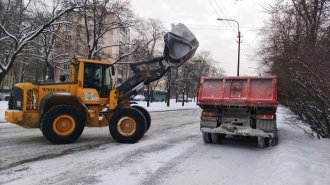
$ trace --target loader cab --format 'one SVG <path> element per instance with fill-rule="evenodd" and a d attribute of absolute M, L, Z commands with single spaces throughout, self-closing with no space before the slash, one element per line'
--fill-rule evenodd
<path fill-rule="evenodd" d="M 86 88 L 91 88 L 95 89 L 98 93 L 100 98 L 107 98 L 109 95 L 110 91 L 112 88 L 112 79 L 111 68 L 109 65 L 90 63 L 86 62 L 85 64 L 84 62 L 84 71 L 83 69 L 84 74 L 83 87 Z"/>

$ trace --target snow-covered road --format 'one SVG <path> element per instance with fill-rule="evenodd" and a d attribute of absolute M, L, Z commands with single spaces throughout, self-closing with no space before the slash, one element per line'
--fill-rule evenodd
<path fill-rule="evenodd" d="M 314 140 L 305 137 L 302 131 L 294 129 L 287 125 L 282 124 L 285 113 L 283 109 L 278 109 L 279 145 L 264 149 L 258 149 L 256 139 L 227 138 L 221 145 L 204 144 L 199 129 L 199 121 L 200 109 L 198 109 L 151 113 L 152 126 L 141 141 L 135 144 L 120 144 L 114 141 L 110 135 L 107 127 L 103 128 L 85 128 L 84 133 L 75 143 L 67 145 L 53 145 L 46 140 L 38 129 L 24 129 L 8 123 L 0 123 L 0 184 L 116 184 L 120 185 L 127 184 L 141 184 L 145 185 L 158 184 L 251 184 L 328 184 L 330 180 L 330 149 L 329 140 Z"/>

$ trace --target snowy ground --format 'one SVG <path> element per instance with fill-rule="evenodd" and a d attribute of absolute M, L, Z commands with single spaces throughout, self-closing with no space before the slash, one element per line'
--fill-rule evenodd
<path fill-rule="evenodd" d="M 295 129 L 283 123 L 288 111 L 280 106 L 277 113 L 279 136 L 279 142 L 277 146 L 258 150 L 256 141 L 252 139 L 228 138 L 219 145 L 203 143 L 199 129 L 199 121 L 200 109 L 193 103 L 189 103 L 182 107 L 180 103 L 171 102 L 171 106 L 167 108 L 165 103 L 151 103 L 149 109 L 152 119 L 152 126 L 141 141 L 135 144 L 120 144 L 115 142 L 109 134 L 108 129 L 102 128 L 86 128 L 82 136 L 75 143 L 67 145 L 54 145 L 45 140 L 38 129 L 26 129 L 7 123 L 0 123 L 0 180 L 0 184 L 114 184 L 122 185 L 127 184 L 202 184 L 249 184 L 253 185 L 264 184 L 286 184 L 327 185 L 330 181 L 330 145 L 328 139 L 318 140 L 309 138 L 300 130 Z M 0 122 L 6 106 L 6 102 L 0 102 Z M 156 111 L 172 109 L 177 111 L 161 112 Z M 141 106 L 146 106 L 146 102 L 139 102 Z M 177 110 L 190 108 L 190 110 Z"/>

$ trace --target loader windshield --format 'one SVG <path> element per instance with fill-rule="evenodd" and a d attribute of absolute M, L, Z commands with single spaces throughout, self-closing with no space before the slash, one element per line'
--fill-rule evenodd
<path fill-rule="evenodd" d="M 112 87 L 112 80 L 111 71 L 110 67 L 107 67 L 105 71 L 105 86 L 107 86 L 110 90 Z"/>
<path fill-rule="evenodd" d="M 109 96 L 109 93 L 112 87 L 112 80 L 110 71 L 110 67 L 108 65 L 104 65 L 91 63 L 85 63 L 84 76 L 84 88 L 91 88 L 96 89 L 98 93 L 101 98 L 105 98 Z"/>

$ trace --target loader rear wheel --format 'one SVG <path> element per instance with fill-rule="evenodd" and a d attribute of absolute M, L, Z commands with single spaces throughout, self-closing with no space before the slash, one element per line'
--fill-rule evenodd
<path fill-rule="evenodd" d="M 123 143 L 135 143 L 139 141 L 144 135 L 146 131 L 147 126 L 147 122 L 142 112 L 137 109 L 130 107 L 128 108 L 124 108 L 120 109 L 113 114 L 109 121 L 109 129 L 110 133 L 114 139 L 118 142 Z"/>
<path fill-rule="evenodd" d="M 204 143 L 212 143 L 212 141 L 211 134 L 209 133 L 202 132 L 202 136 Z"/>
<path fill-rule="evenodd" d="M 215 133 L 211 133 L 212 142 L 215 144 L 221 144 L 222 136 L 221 134 Z"/>
<path fill-rule="evenodd" d="M 151 125 L 151 117 L 148 111 L 143 107 L 134 105 L 134 106 L 131 107 L 138 109 L 141 113 L 143 113 L 144 116 L 147 122 L 147 127 L 145 132 L 147 132 L 149 129 Z"/>
<path fill-rule="evenodd" d="M 83 116 L 79 110 L 72 106 L 68 105 L 58 105 L 48 110 L 43 117 L 40 125 L 40 129 L 45 137 L 51 142 L 55 144 L 68 144 L 73 142 L 78 139 L 81 135 L 84 129 L 84 123 Z"/>

